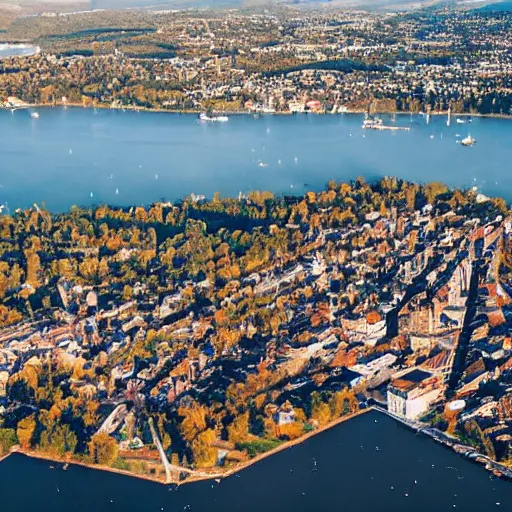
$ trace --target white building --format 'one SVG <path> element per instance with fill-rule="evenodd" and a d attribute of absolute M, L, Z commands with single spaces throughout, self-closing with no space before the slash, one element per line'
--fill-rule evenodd
<path fill-rule="evenodd" d="M 427 412 L 431 404 L 437 400 L 442 393 L 442 387 L 437 377 L 430 373 L 417 369 L 412 369 L 402 374 L 391 381 L 387 391 L 388 409 L 393 414 L 409 419 L 415 419 Z"/>

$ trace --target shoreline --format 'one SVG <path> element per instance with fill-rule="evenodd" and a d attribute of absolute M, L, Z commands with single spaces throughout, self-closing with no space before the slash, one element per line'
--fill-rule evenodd
<path fill-rule="evenodd" d="M 342 416 L 313 431 L 307 433 L 298 438 L 283 443 L 269 451 L 260 454 L 253 458 L 229 468 L 225 471 L 209 476 L 200 476 L 196 477 L 192 476 L 179 485 L 193 482 L 218 478 L 225 478 L 237 473 L 265 459 L 285 450 L 301 444 L 311 438 L 321 433 L 331 429 L 341 424 L 354 418 L 370 412 L 372 408 L 364 408 L 353 413 Z"/>
<path fill-rule="evenodd" d="M 0 458 L 0 463 L 11 455 L 18 454 L 25 456 L 32 459 L 42 460 L 59 464 L 74 466 L 78 466 L 89 469 L 102 471 L 145 480 L 157 483 L 165 483 L 164 481 L 155 477 L 133 473 L 129 471 L 106 466 L 91 464 L 64 457 L 53 456 L 34 451 L 26 451 L 19 448 L 12 449 L 12 450 L 2 458 Z M 60 468 L 58 469 L 62 470 L 64 469 Z"/>
<path fill-rule="evenodd" d="M 0 463 L 13 454 L 19 454 L 33 459 L 42 460 L 59 464 L 82 467 L 87 469 L 103 471 L 128 477 L 135 478 L 163 485 L 175 485 L 179 486 L 203 481 L 224 479 L 240 472 L 261 461 L 288 449 L 301 444 L 315 436 L 357 417 L 374 411 L 387 416 L 411 431 L 425 436 L 432 441 L 442 445 L 462 458 L 482 466 L 489 473 L 505 481 L 512 481 L 512 469 L 494 460 L 479 452 L 472 450 L 470 446 L 462 445 L 458 439 L 442 432 L 435 434 L 427 424 L 414 425 L 407 421 L 397 417 L 380 406 L 372 405 L 368 407 L 338 418 L 315 430 L 307 433 L 296 439 L 282 443 L 278 446 L 251 459 L 231 466 L 224 471 L 214 471 L 201 473 L 201 470 L 194 470 L 196 473 L 182 481 L 176 480 L 168 483 L 161 477 L 139 474 L 124 470 L 106 466 L 91 464 L 74 460 L 68 457 L 56 457 L 34 451 L 25 451 L 16 446 L 0 458 Z M 457 450 L 460 446 L 466 448 L 464 452 Z M 445 437 L 450 438 L 448 443 Z"/>
<path fill-rule="evenodd" d="M 166 114 L 198 115 L 204 111 L 193 109 L 168 109 L 160 107 L 152 107 L 114 106 L 105 104 L 89 105 L 84 105 L 81 103 L 60 103 L 56 104 L 38 103 L 33 104 L 25 104 L 19 107 L 13 107 L 17 110 L 44 109 L 50 108 L 71 109 L 77 108 L 86 109 L 99 109 L 103 110 L 157 113 Z M 328 112 L 301 112 L 299 113 L 283 111 L 275 112 L 262 112 L 242 110 L 224 111 L 214 111 L 218 114 L 236 116 L 288 116 L 301 115 L 324 116 L 363 115 L 367 113 L 367 109 L 354 109 L 343 112 L 332 113 Z M 463 117 L 469 117 L 495 119 L 503 119 L 512 120 L 512 114 L 490 114 L 459 112 L 451 112 L 452 118 Z M 371 113 L 375 115 L 420 116 L 427 116 L 426 112 L 395 111 L 387 110 L 378 110 Z M 438 117 L 448 116 L 448 111 L 429 112 L 431 116 Z M 3 110 L 10 110 L 10 107 L 0 107 Z"/>
<path fill-rule="evenodd" d="M 373 408 L 367 408 L 338 418 L 319 428 L 291 441 L 285 442 L 274 448 L 242 463 L 234 465 L 224 471 L 206 472 L 202 473 L 198 469 L 196 475 L 193 474 L 189 477 L 182 481 L 167 482 L 162 478 L 156 476 L 144 475 L 130 472 L 130 471 L 100 465 L 90 464 L 74 460 L 71 458 L 51 456 L 40 452 L 30 450 L 26 451 L 19 448 L 15 447 L 4 456 L 0 458 L 0 462 L 6 460 L 10 455 L 17 454 L 23 455 L 34 459 L 43 460 L 60 464 L 66 464 L 78 466 L 89 469 L 103 471 L 144 480 L 163 485 L 170 485 L 175 484 L 179 486 L 196 482 L 202 481 L 222 479 L 228 477 L 280 452 L 293 447 L 302 443 L 314 436 L 335 427 L 340 424 L 366 413 L 370 412 Z"/>
<path fill-rule="evenodd" d="M 486 455 L 477 451 L 470 446 L 462 443 L 457 437 L 442 431 L 440 431 L 426 423 L 420 422 L 416 420 L 408 420 L 397 416 L 381 406 L 377 405 L 373 405 L 369 408 L 389 417 L 409 430 L 419 435 L 424 435 L 429 439 L 440 444 L 464 459 L 484 467 L 486 471 L 501 479 L 509 482 L 512 481 L 512 468 L 505 465 L 490 458 Z"/>

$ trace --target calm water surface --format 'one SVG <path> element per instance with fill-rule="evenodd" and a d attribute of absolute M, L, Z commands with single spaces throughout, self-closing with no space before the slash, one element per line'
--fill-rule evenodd
<path fill-rule="evenodd" d="M 131 478 L 72 466 L 66 471 L 49 469 L 50 462 L 31 460 L 21 455 L 13 456 L 0 464 L 0 493 L 3 512 L 51 511 L 56 512 L 127 512 L 178 511 L 187 510 L 204 512 L 339 511 L 351 512 L 380 511 L 408 512 L 459 511 L 483 512 L 490 511 L 508 511 L 512 509 L 512 483 L 501 481 L 490 475 L 481 467 L 461 458 L 450 450 L 426 438 L 419 437 L 391 419 L 376 412 L 371 412 L 312 438 L 302 444 L 267 459 L 218 483 L 206 482 L 185 485 L 174 491 L 165 486 Z"/>
<path fill-rule="evenodd" d="M 321 116 L 265 116 L 259 119 L 248 116 L 232 116 L 227 124 L 202 124 L 192 115 L 103 110 L 46 108 L 38 110 L 40 119 L 31 118 L 29 110 L 0 111 L 0 132 L 3 136 L 0 152 L 0 203 L 7 203 L 10 209 L 44 202 L 49 209 L 62 212 L 74 204 L 89 205 L 104 202 L 117 205 L 150 203 L 161 199 L 174 200 L 192 193 L 210 195 L 217 191 L 225 196 L 256 189 L 270 190 L 276 193 L 301 194 L 308 189 L 319 190 L 331 179 L 346 180 L 362 175 L 370 179 L 391 175 L 417 181 L 441 180 L 451 185 L 467 187 L 476 185 L 485 193 L 512 199 L 512 175 L 509 171 L 512 158 L 512 120 L 475 118 L 471 124 L 456 124 L 446 127 L 446 117 L 433 117 L 428 126 L 421 116 L 397 116 L 396 124 L 412 127 L 410 131 L 391 132 L 363 131 L 361 115 Z M 466 148 L 455 142 L 469 133 L 479 141 L 473 148 Z"/>
<path fill-rule="evenodd" d="M 17 56 L 27 56 L 36 54 L 40 50 L 37 46 L 25 44 L 16 44 L 0 43 L 0 59 L 5 58 Z"/>

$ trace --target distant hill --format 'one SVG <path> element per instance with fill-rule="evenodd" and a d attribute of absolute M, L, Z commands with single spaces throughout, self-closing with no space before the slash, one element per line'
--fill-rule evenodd
<path fill-rule="evenodd" d="M 512 11 L 512 1 L 497 1 L 499 2 L 494 2 L 481 7 L 477 10 L 484 11 L 494 11 L 492 12 L 501 11 Z"/>

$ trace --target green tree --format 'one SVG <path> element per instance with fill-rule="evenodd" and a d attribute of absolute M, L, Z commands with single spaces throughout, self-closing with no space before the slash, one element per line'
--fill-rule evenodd
<path fill-rule="evenodd" d="M 92 438 L 88 445 L 89 449 L 89 453 L 94 463 L 107 466 L 111 466 L 117 459 L 119 451 L 117 441 L 105 433 L 97 433 Z"/>
<path fill-rule="evenodd" d="M 6 455 L 13 446 L 17 444 L 17 440 L 16 431 L 13 429 L 5 429 L 1 428 L 0 431 L 0 456 Z"/>

